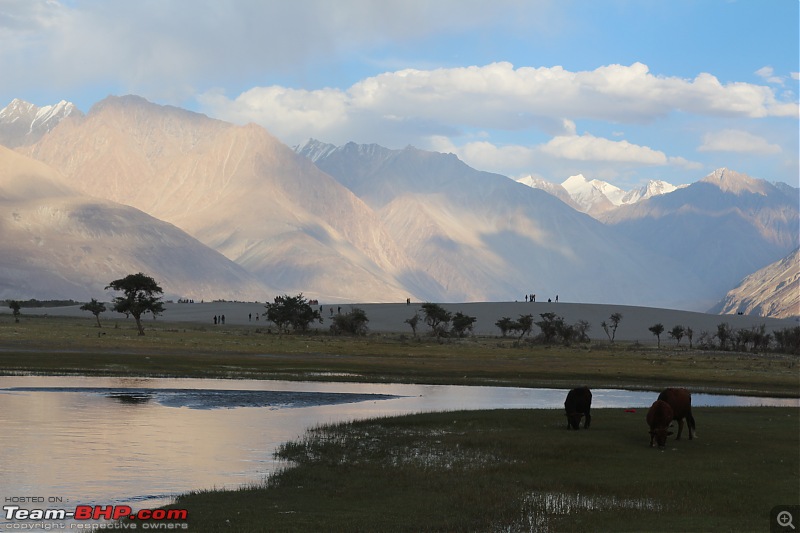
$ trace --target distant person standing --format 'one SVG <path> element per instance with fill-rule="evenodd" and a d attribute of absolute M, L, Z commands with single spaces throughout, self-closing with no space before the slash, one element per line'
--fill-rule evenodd
<path fill-rule="evenodd" d="M 558 303 L 559 299 L 559 297 L 560 296 L 556 295 L 555 300 L 556 303 Z"/>
<path fill-rule="evenodd" d="M 213 321 L 214 325 L 217 325 L 218 321 L 218 319 L 216 315 L 213 317 Z"/>

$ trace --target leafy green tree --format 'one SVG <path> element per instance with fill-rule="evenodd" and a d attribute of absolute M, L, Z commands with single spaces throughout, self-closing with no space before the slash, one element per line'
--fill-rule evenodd
<path fill-rule="evenodd" d="M 144 329 L 141 323 L 141 316 L 149 312 L 156 316 L 164 311 L 163 304 L 161 300 L 162 289 L 153 278 L 141 273 L 128 275 L 124 278 L 113 281 L 105 288 L 122 292 L 124 296 L 118 296 L 113 299 L 112 310 L 122 313 L 129 314 L 134 317 L 140 337 L 144 335 Z"/>
<path fill-rule="evenodd" d="M 685 328 L 681 325 L 675 325 L 669 333 L 672 338 L 676 339 L 676 346 L 678 345 L 685 334 Z"/>
<path fill-rule="evenodd" d="M 774 331 L 774 335 L 778 350 L 784 353 L 800 354 L 800 326 L 793 326 Z"/>
<path fill-rule="evenodd" d="M 518 332 L 519 334 L 518 340 L 521 340 L 523 336 L 529 335 L 533 327 L 534 323 L 532 315 L 528 314 L 529 315 L 520 315 L 518 320 L 513 324 L 515 325 L 514 330 Z"/>
<path fill-rule="evenodd" d="M 460 337 L 466 336 L 467 332 L 472 332 L 476 317 L 466 315 L 461 312 L 457 312 L 452 318 L 452 332 Z"/>
<path fill-rule="evenodd" d="M 687 326 L 686 331 L 686 335 L 688 339 L 690 350 L 693 346 L 693 344 L 692 344 L 694 332 L 692 328 Z"/>
<path fill-rule="evenodd" d="M 446 335 L 450 322 L 452 318 L 452 314 L 439 305 L 434 303 L 425 303 L 421 305 L 425 318 L 425 322 L 431 329 L 433 334 L 438 338 Z"/>
<path fill-rule="evenodd" d="M 542 320 L 534 323 L 541 329 L 540 339 L 545 343 L 550 344 L 557 337 L 559 336 L 564 324 L 564 319 L 552 312 L 539 314 Z"/>
<path fill-rule="evenodd" d="M 97 299 L 92 298 L 90 302 L 85 304 L 80 307 L 80 310 L 89 311 L 96 317 L 97 325 L 100 329 L 102 327 L 99 319 L 99 315 L 106 310 L 105 304 L 96 300 Z"/>
<path fill-rule="evenodd" d="M 616 331 L 623 317 L 622 313 L 613 313 L 609 319 L 609 323 L 603 321 L 600 326 L 603 328 L 609 339 L 612 344 L 614 343 Z"/>
<path fill-rule="evenodd" d="M 503 317 L 494 324 L 500 329 L 502 337 L 506 337 L 508 332 L 514 330 L 513 325 L 514 327 L 514 321 L 509 317 Z"/>
<path fill-rule="evenodd" d="M 301 293 L 296 296 L 282 295 L 284 296 L 276 296 L 273 303 L 266 303 L 266 311 L 264 314 L 268 320 L 272 322 L 278 327 L 279 331 L 286 332 L 292 331 L 297 332 L 306 332 L 312 322 L 317 321 L 322 324 L 322 318 L 318 310 L 315 310 Z"/>
<path fill-rule="evenodd" d="M 409 325 L 412 329 L 413 336 L 416 337 L 417 333 L 417 327 L 419 323 L 420 317 L 418 313 L 414 313 L 416 314 L 412 317 L 407 319 L 404 322 Z"/>
<path fill-rule="evenodd" d="M 19 323 L 20 310 L 21 306 L 19 301 L 14 300 L 8 300 L 8 307 L 12 310 L 12 314 L 15 320 L 15 323 Z"/>
<path fill-rule="evenodd" d="M 658 323 L 648 328 L 657 338 L 657 345 L 660 349 L 660 335 L 664 332 L 664 328 L 663 324 L 659 323 Z"/>
<path fill-rule="evenodd" d="M 345 333 L 347 334 L 361 336 L 366 335 L 368 329 L 367 325 L 369 321 L 364 310 L 357 308 L 353 308 L 350 312 L 343 314 L 337 314 L 332 319 L 331 332 L 337 335 Z"/>
<path fill-rule="evenodd" d="M 717 327 L 717 332 L 715 336 L 717 337 L 720 343 L 720 347 L 722 350 L 726 350 L 728 341 L 732 339 L 732 331 L 730 325 L 727 323 L 720 323 Z"/>
<path fill-rule="evenodd" d="M 759 326 L 753 326 L 751 329 L 751 341 L 753 345 L 753 350 L 758 351 L 762 349 L 768 349 L 773 336 L 766 332 L 766 324 L 762 324 Z"/>
<path fill-rule="evenodd" d="M 575 332 L 578 342 L 583 342 L 585 343 L 590 341 L 588 333 L 591 328 L 591 326 L 589 322 L 585 320 L 579 320 L 574 326 Z"/>

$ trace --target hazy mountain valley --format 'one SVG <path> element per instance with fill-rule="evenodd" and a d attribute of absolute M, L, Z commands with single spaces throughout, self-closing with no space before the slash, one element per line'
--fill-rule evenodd
<path fill-rule="evenodd" d="M 258 125 L 237 126 L 174 107 L 156 105 L 134 96 L 110 97 L 96 104 L 85 116 L 75 109 L 52 120 L 53 110 L 43 113 L 17 100 L 0 113 L 0 141 L 11 149 L 0 150 L 0 201 L 3 205 L 0 252 L 0 298 L 104 298 L 102 287 L 114 278 L 141 269 L 160 280 L 171 298 L 266 300 L 278 294 L 299 292 L 325 302 L 448 301 L 520 300 L 527 294 L 570 301 L 671 307 L 707 311 L 748 275 L 789 255 L 798 245 L 798 188 L 773 185 L 723 168 L 684 188 L 656 181 L 638 191 L 624 191 L 575 175 L 559 185 L 505 177 L 473 169 L 451 154 L 350 143 L 339 147 L 312 140 L 293 151 Z M 32 133 L 46 115 L 48 127 Z"/>

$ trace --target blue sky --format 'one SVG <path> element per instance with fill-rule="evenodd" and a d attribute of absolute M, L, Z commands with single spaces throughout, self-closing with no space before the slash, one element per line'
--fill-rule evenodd
<path fill-rule="evenodd" d="M 628 189 L 656 178 L 679 184 L 692 182 L 723 166 L 756 177 L 798 185 L 798 92 L 800 4 L 797 0 L 553 0 L 292 0 L 0 0 L 0 107 L 17 97 L 43 107 L 67 99 L 84 111 L 109 94 L 138 94 L 157 103 L 176 105 L 236 123 L 257 122 L 291 147 L 311 137 L 338 145 L 351 141 L 401 148 L 408 145 L 456 154 L 471 166 L 516 178 L 531 174 L 557 183 L 578 172 Z"/>

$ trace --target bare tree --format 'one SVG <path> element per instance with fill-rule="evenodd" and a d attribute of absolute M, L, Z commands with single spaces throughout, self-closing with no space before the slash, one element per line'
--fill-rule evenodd
<path fill-rule="evenodd" d="M 414 317 L 409 318 L 404 321 L 406 323 L 412 328 L 413 336 L 416 337 L 417 331 L 417 326 L 419 322 L 420 318 L 419 314 L 415 313 Z"/>
<path fill-rule="evenodd" d="M 614 343 L 616 331 L 623 316 L 621 313 L 614 313 L 609 317 L 610 324 L 603 321 L 600 326 L 603 328 L 609 339 L 612 344 Z"/>

